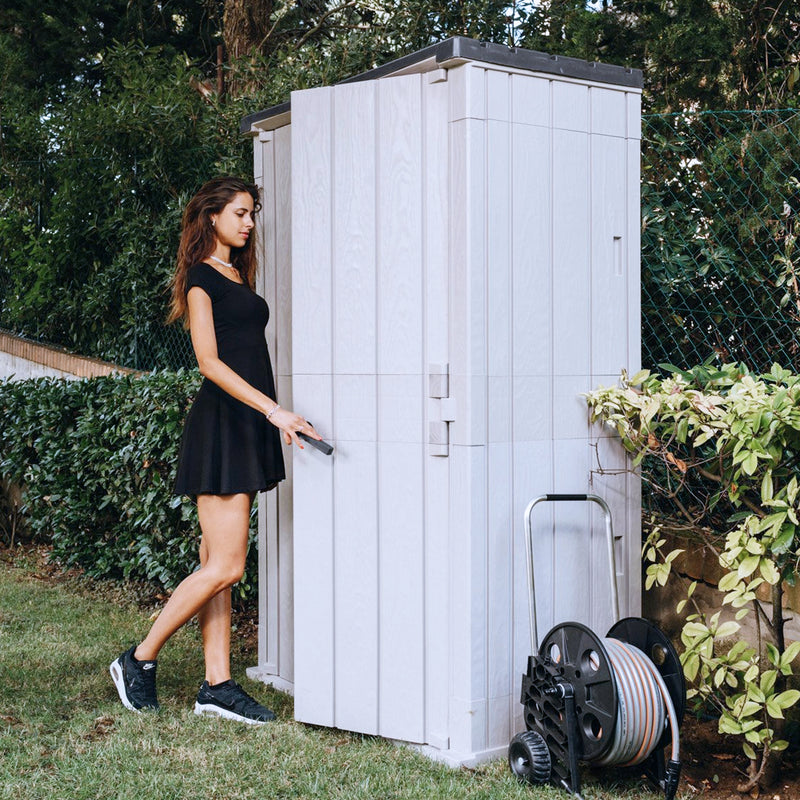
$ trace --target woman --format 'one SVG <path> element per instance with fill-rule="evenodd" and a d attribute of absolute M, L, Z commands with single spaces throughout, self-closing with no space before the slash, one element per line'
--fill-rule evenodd
<path fill-rule="evenodd" d="M 202 634 L 206 675 L 197 698 L 195 713 L 210 713 L 252 724 L 262 724 L 274 719 L 274 714 L 245 693 L 230 676 L 231 586 L 241 578 L 245 567 L 251 506 L 256 492 L 274 487 L 285 476 L 279 431 L 287 444 L 302 446 L 297 432 L 321 438 L 304 418 L 278 406 L 264 332 L 270 312 L 265 301 L 253 291 L 256 266 L 254 216 L 259 207 L 257 187 L 235 178 L 219 178 L 206 182 L 184 211 L 169 321 L 188 318 L 193 348 L 204 379 L 185 422 L 174 493 L 196 496 L 201 534 L 200 569 L 188 576 L 175 590 L 145 639 L 115 659 L 109 669 L 124 706 L 132 710 L 158 709 L 155 679 L 157 654 L 172 634 L 196 614 Z"/>

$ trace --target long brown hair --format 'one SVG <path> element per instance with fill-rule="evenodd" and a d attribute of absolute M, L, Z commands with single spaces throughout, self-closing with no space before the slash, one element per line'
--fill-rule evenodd
<path fill-rule="evenodd" d="M 171 283 L 171 301 L 167 324 L 182 318 L 188 327 L 188 308 L 186 295 L 187 270 L 213 253 L 217 243 L 211 217 L 218 213 L 240 193 L 250 193 L 254 203 L 254 214 L 261 208 L 258 187 L 235 177 L 219 177 L 206 182 L 187 205 L 182 218 L 181 238 L 178 251 L 176 270 Z M 255 243 L 256 231 L 254 226 L 244 246 L 240 248 L 231 248 L 231 263 L 238 271 L 242 279 L 251 289 L 255 289 L 255 276 L 257 267 Z"/>

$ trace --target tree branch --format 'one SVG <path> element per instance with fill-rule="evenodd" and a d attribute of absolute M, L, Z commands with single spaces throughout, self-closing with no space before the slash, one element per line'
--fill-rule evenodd
<path fill-rule="evenodd" d="M 331 8 L 323 14 L 316 25 L 304 34 L 296 44 L 298 49 L 303 45 L 308 38 L 318 32 L 322 27 L 327 18 L 336 13 L 345 9 L 356 5 L 356 0 L 348 0 L 350 1 L 342 4 L 342 5 Z"/>

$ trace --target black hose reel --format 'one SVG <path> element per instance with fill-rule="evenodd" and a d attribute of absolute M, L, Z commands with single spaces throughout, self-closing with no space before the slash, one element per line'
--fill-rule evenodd
<path fill-rule="evenodd" d="M 595 766 L 638 766 L 665 794 L 666 800 L 674 800 L 680 774 L 679 731 L 686 704 L 685 682 L 678 656 L 669 639 L 653 624 L 642 618 L 619 619 L 613 532 L 610 511 L 602 499 L 594 495 L 543 495 L 531 501 L 525 512 L 526 543 L 531 629 L 531 653 L 522 682 L 521 693 L 526 731 L 512 738 L 507 756 L 511 770 L 519 779 L 535 784 L 553 783 L 580 798 L 579 762 Z M 605 515 L 608 559 L 611 572 L 612 599 L 616 621 L 603 640 L 580 622 L 567 622 L 554 626 L 537 645 L 531 514 L 535 506 L 542 501 L 589 501 L 598 504 Z M 671 745 L 670 760 L 665 764 L 665 748 Z"/>

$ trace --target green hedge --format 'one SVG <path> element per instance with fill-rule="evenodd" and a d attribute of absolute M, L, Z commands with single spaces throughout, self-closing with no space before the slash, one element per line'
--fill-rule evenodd
<path fill-rule="evenodd" d="M 171 589 L 197 565 L 199 536 L 195 505 L 190 499 L 171 495 L 184 415 L 201 380 L 197 370 L 70 381 L 46 378 L 14 382 L 0 382 L 0 486 L 5 494 L 2 505 L 7 511 L 16 504 L 29 535 L 52 544 L 54 557 L 64 564 L 78 566 L 94 577 L 145 579 Z M 237 600 L 255 595 L 257 568 L 255 548 L 251 546 L 245 575 L 234 591 Z M 255 537 L 255 511 L 251 527 L 251 545 Z"/>

